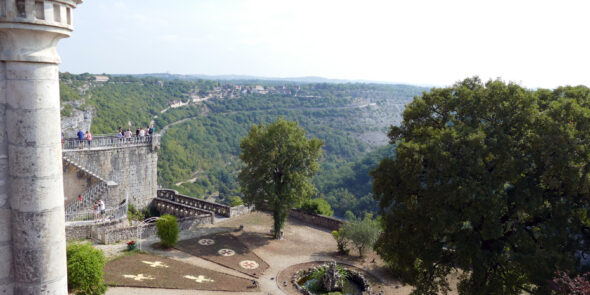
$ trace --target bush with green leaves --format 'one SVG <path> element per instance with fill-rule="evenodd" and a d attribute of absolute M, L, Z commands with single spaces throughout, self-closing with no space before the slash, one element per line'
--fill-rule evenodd
<path fill-rule="evenodd" d="M 230 207 L 231 206 L 234 207 L 238 206 L 243 205 L 243 200 L 238 196 L 232 196 L 228 198 Z"/>
<path fill-rule="evenodd" d="M 145 219 L 143 212 L 142 212 L 136 208 L 133 204 L 129 204 L 128 209 L 127 215 L 129 221 L 133 220 L 137 220 L 141 221 Z"/>
<path fill-rule="evenodd" d="M 349 253 L 348 245 L 349 243 L 348 239 L 346 239 L 341 230 L 333 231 L 332 230 L 332 235 L 335 240 L 336 240 L 339 254 L 346 255 Z"/>
<path fill-rule="evenodd" d="M 301 205 L 301 209 L 307 212 L 314 214 L 322 215 L 327 216 L 332 216 L 334 212 L 333 211 L 330 205 L 326 200 L 317 198 L 315 199 L 307 200 Z"/>
<path fill-rule="evenodd" d="M 102 251 L 96 249 L 89 244 L 72 244 L 67 247 L 67 268 L 68 286 L 69 292 L 79 295 L 100 295 L 105 293 L 107 288 L 103 281 L 103 269 L 106 262 Z"/>
<path fill-rule="evenodd" d="M 370 249 L 374 246 L 381 232 L 381 228 L 378 221 L 373 218 L 372 214 L 366 214 L 364 219 L 355 219 L 344 223 L 339 231 L 343 238 L 347 239 L 359 250 L 359 256 L 363 256 L 365 250 Z"/>
<path fill-rule="evenodd" d="M 158 219 L 156 224 L 157 228 L 157 233 L 161 243 L 163 246 L 169 248 L 174 246 L 178 240 L 179 228 L 176 217 L 172 215 L 166 214 Z"/>

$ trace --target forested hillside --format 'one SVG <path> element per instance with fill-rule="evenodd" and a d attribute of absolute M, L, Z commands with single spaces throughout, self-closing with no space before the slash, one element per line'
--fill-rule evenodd
<path fill-rule="evenodd" d="M 158 178 L 161 185 L 198 198 L 215 198 L 218 202 L 231 203 L 239 202 L 239 188 L 237 174 L 241 166 L 239 143 L 253 124 L 272 122 L 279 117 L 298 122 L 310 136 L 317 137 L 325 141 L 322 171 L 314 179 L 322 197 L 332 205 L 336 215 L 342 216 L 348 209 L 356 215 L 377 209 L 371 194 L 371 185 L 368 171 L 376 167 L 378 160 L 385 156 L 393 156 L 391 148 L 383 147 L 387 142 L 386 130 L 389 125 L 399 123 L 404 105 L 426 89 L 404 85 L 364 84 L 308 84 L 260 81 L 244 83 L 203 80 L 191 81 L 167 80 L 148 77 L 110 77 L 108 82 L 96 82 L 93 75 L 81 75 L 61 74 L 62 105 L 66 110 L 72 108 L 71 101 L 77 101 L 74 107 L 81 108 L 90 105 L 95 109 L 91 130 L 96 134 L 113 133 L 120 127 L 144 127 L 152 122 L 163 136 L 158 165 Z"/>

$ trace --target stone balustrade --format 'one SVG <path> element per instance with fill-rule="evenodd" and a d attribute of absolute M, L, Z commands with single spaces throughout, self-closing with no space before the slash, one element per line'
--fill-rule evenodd
<path fill-rule="evenodd" d="M 152 201 L 152 206 L 157 209 L 160 214 L 170 214 L 179 217 L 202 216 L 211 216 L 211 223 L 215 222 L 214 221 L 214 216 L 212 212 L 193 207 L 189 205 L 178 203 L 170 200 L 164 199 L 159 199 L 157 198 Z"/>
<path fill-rule="evenodd" d="M 154 146 L 154 144 L 159 145 L 159 134 L 155 135 L 145 136 L 133 136 L 129 138 L 119 138 L 114 135 L 98 135 L 94 136 L 90 143 L 86 140 L 79 140 L 76 138 L 68 138 L 64 139 L 63 148 L 64 151 L 73 151 L 81 149 L 111 148 L 113 148 L 136 146 Z"/>
<path fill-rule="evenodd" d="M 214 203 L 179 194 L 177 191 L 168 189 L 159 189 L 157 193 L 157 199 L 169 200 L 178 204 L 182 204 L 188 206 L 208 211 L 213 212 L 217 215 L 228 217 L 232 217 L 232 211 L 230 206 Z"/>

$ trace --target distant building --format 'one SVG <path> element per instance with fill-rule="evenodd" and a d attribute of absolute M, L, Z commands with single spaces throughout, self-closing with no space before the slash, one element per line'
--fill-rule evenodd
<path fill-rule="evenodd" d="M 102 75 L 98 75 L 96 76 L 95 77 L 95 81 L 98 82 L 107 82 L 109 81 L 109 77 L 107 76 Z"/>
<path fill-rule="evenodd" d="M 170 109 L 171 108 L 177 108 L 188 105 L 189 101 L 185 102 L 183 102 L 180 100 L 176 100 L 169 102 Z"/>
<path fill-rule="evenodd" d="M 264 87 L 260 85 L 256 85 L 252 90 L 254 93 L 262 94 L 266 94 L 269 92 L 267 91 L 266 91 Z"/>

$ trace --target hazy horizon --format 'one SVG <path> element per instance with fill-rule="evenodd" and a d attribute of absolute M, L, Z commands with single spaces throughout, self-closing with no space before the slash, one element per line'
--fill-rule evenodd
<path fill-rule="evenodd" d="M 78 6 L 75 15 L 75 30 L 71 38 L 60 41 L 58 48 L 63 61 L 60 71 L 75 73 L 142 74 L 165 73 L 187 75 L 239 75 L 273 78 L 321 77 L 325 79 L 379 82 L 428 86 L 450 85 L 467 77 L 478 76 L 485 80 L 498 78 L 518 83 L 528 88 L 552 88 L 563 85 L 590 85 L 590 41 L 584 37 L 590 21 L 584 14 L 590 6 L 582 1 L 563 1 L 558 5 L 548 1 L 520 1 L 516 3 L 505 1 L 414 1 L 410 3 L 394 1 L 312 1 L 280 2 L 268 0 L 189 1 L 178 0 L 173 3 L 153 0 L 89 0 Z"/>

